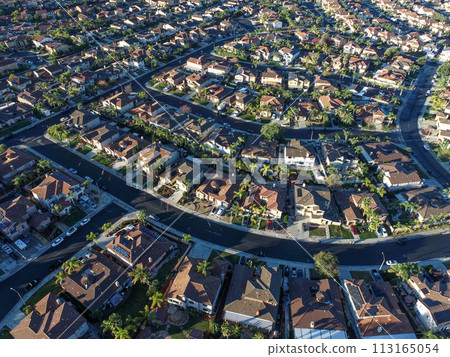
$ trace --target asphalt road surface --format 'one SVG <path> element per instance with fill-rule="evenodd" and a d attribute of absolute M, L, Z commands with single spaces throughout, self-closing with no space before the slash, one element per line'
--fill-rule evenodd
<path fill-rule="evenodd" d="M 4 317 L 21 298 L 10 288 L 16 289 L 22 296 L 25 292 L 24 289 L 27 284 L 35 279 L 41 280 L 51 272 L 49 268 L 60 259 L 65 260 L 69 259 L 86 245 L 86 235 L 93 231 L 100 231 L 102 225 L 106 222 L 115 222 L 127 212 L 116 204 L 110 204 L 94 216 L 88 224 L 84 226 L 80 226 L 75 234 L 67 238 L 57 247 L 53 247 L 15 274 L 9 278 L 0 283 L 0 320 Z"/>

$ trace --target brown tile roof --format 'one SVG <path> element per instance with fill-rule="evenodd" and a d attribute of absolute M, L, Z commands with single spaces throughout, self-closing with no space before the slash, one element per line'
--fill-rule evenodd
<path fill-rule="evenodd" d="M 282 275 L 282 271 L 277 268 L 270 268 L 262 267 L 260 277 L 254 276 L 253 270 L 243 265 L 237 265 L 234 270 L 227 297 L 225 304 L 224 311 L 229 311 L 270 321 L 273 323 L 276 321 L 280 294 Z"/>
<path fill-rule="evenodd" d="M 400 309 L 397 298 L 389 282 L 373 282 L 367 283 L 363 280 L 358 280 L 352 279 L 350 280 L 345 280 L 345 285 L 348 291 L 357 314 L 357 324 L 363 338 L 368 337 L 404 334 L 413 334 L 414 332 L 407 317 Z"/>
<path fill-rule="evenodd" d="M 0 204 L 0 230 L 7 230 L 11 224 L 16 226 L 26 222 L 31 212 L 32 211 L 36 211 L 36 207 L 34 203 L 25 198 L 25 197 L 21 195 L 11 200 L 9 200 Z"/>
<path fill-rule="evenodd" d="M 0 177 L 3 178 L 7 175 L 24 166 L 35 162 L 35 160 L 32 156 L 21 150 L 14 148 L 8 148 L 4 153 L 0 154 Z"/>
<path fill-rule="evenodd" d="M 49 175 L 38 185 L 31 190 L 32 193 L 36 195 L 43 200 L 47 200 L 53 197 L 61 194 L 68 195 L 74 186 L 80 185 L 80 182 L 63 174 L 59 172 L 56 172 Z"/>
<path fill-rule="evenodd" d="M 203 260 L 186 256 L 180 265 L 176 276 L 168 290 L 167 297 L 169 299 L 176 299 L 183 300 L 182 296 L 199 303 L 209 306 L 213 305 L 219 292 L 220 287 L 222 283 L 222 275 L 225 275 L 229 267 L 229 263 L 223 260 L 215 259 L 211 262 L 213 269 L 209 271 L 206 277 L 202 274 L 196 271 L 196 266 Z"/>
<path fill-rule="evenodd" d="M 406 165 L 402 163 L 396 162 L 391 163 L 381 164 L 380 163 L 379 167 L 384 173 L 384 174 L 388 176 L 392 184 L 401 184 L 416 183 L 421 182 L 420 176 L 416 170 L 412 166 Z"/>
<path fill-rule="evenodd" d="M 109 145 L 109 149 L 113 152 L 119 157 L 129 159 L 140 151 L 145 148 L 150 144 L 148 141 L 129 135 L 114 143 Z"/>
<path fill-rule="evenodd" d="M 438 189 L 434 187 L 428 187 L 414 190 L 410 190 L 404 193 L 408 201 L 418 204 L 417 213 L 426 220 L 431 218 L 433 216 L 438 216 L 442 214 L 446 215 L 450 214 L 450 203 L 443 197 Z"/>
<path fill-rule="evenodd" d="M 361 145 L 375 163 L 384 163 L 397 161 L 406 162 L 410 161 L 409 157 L 405 155 L 400 152 L 395 144 L 387 142 L 382 143 L 368 143 Z"/>
<path fill-rule="evenodd" d="M 346 331 L 347 327 L 338 285 L 332 279 L 326 279 L 313 281 L 302 278 L 289 279 L 290 307 L 293 328 L 309 328 L 328 330 L 337 330 Z M 311 327 L 311 323 L 314 323 L 314 327 Z"/>
<path fill-rule="evenodd" d="M 234 195 L 234 191 L 238 191 L 239 187 L 237 183 L 232 183 L 230 179 L 222 177 L 217 173 L 213 178 L 209 179 L 204 183 L 198 187 L 197 192 L 205 195 L 219 201 L 224 202 L 230 203 L 233 199 Z"/>
<path fill-rule="evenodd" d="M 123 269 L 116 263 L 102 254 L 97 253 L 92 255 L 83 265 L 81 268 L 64 279 L 61 283 L 63 289 L 91 311 L 94 311 L 99 308 L 109 299 L 114 295 L 119 288 L 115 282 L 117 281 L 121 286 L 128 278 Z"/>
<path fill-rule="evenodd" d="M 264 206 L 273 211 L 283 212 L 286 204 L 286 195 L 287 191 L 286 188 L 280 187 L 274 187 L 267 185 L 259 185 L 252 183 L 249 190 L 249 195 L 245 199 L 243 206 L 243 208 L 249 209 L 254 203 L 258 206 Z"/>
<path fill-rule="evenodd" d="M 278 145 L 276 141 L 270 141 L 264 140 L 258 137 L 250 136 L 245 142 L 244 147 L 242 150 L 241 155 L 246 157 L 262 159 L 271 159 L 277 157 L 277 151 Z"/>
<path fill-rule="evenodd" d="M 66 302 L 59 305 L 56 298 L 53 294 L 49 293 L 42 300 L 37 303 L 33 312 L 25 317 L 11 332 L 14 338 L 19 339 L 56 339 L 60 338 L 65 339 L 70 338 L 87 320 Z"/>

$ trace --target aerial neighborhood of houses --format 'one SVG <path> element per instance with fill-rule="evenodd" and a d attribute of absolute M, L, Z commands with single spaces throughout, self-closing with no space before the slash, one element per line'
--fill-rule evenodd
<path fill-rule="evenodd" d="M 450 55 L 450 2 L 434 0 L 104 0 L 69 1 L 2 0 L 0 10 L 0 338 L 31 339 L 385 339 L 450 338 Z"/>

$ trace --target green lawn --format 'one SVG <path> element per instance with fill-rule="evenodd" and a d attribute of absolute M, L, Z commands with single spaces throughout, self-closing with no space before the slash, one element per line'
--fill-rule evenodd
<path fill-rule="evenodd" d="M 444 148 L 440 145 L 432 143 L 429 144 L 429 145 L 436 154 L 441 161 L 445 162 L 449 162 L 450 160 L 450 149 L 446 149 Z"/>
<path fill-rule="evenodd" d="M 349 229 L 346 229 L 340 226 L 331 225 L 330 228 L 330 233 L 331 237 L 349 239 L 353 239 L 353 237 Z"/>
<path fill-rule="evenodd" d="M 310 280 L 314 280 L 327 279 L 331 277 L 319 272 L 315 269 L 314 268 L 310 268 L 309 270 L 310 276 Z"/>
<path fill-rule="evenodd" d="M 220 257 L 224 258 L 232 264 L 235 265 L 239 263 L 240 257 L 239 255 L 235 255 L 230 253 L 217 251 L 213 249 L 208 259 L 210 261 L 215 258 Z"/>
<path fill-rule="evenodd" d="M 241 118 L 247 120 L 254 121 L 256 120 L 255 116 L 245 113 L 238 116 Z"/>
<path fill-rule="evenodd" d="M 204 332 L 208 331 L 209 325 L 208 320 L 200 316 L 194 316 L 190 315 L 187 323 L 183 327 L 187 334 L 189 336 L 193 329 L 196 329 Z M 182 328 L 175 326 L 171 325 L 168 330 L 171 335 L 172 339 L 184 339 L 188 338 L 182 333 Z"/>
<path fill-rule="evenodd" d="M 373 281 L 372 276 L 371 278 L 370 272 L 366 271 L 349 271 L 350 274 L 353 279 L 362 279 L 366 281 L 367 282 Z"/>
<path fill-rule="evenodd" d="M 233 224 L 242 225 L 242 223 L 243 217 L 241 216 L 234 216 L 232 220 L 232 222 Z"/>
<path fill-rule="evenodd" d="M 362 239 L 368 239 L 377 238 L 377 236 L 375 232 L 367 231 L 363 231 L 365 232 L 358 233 L 358 234 L 361 240 Z"/>
<path fill-rule="evenodd" d="M 84 145 L 84 146 L 78 148 L 77 151 L 83 154 L 84 155 L 85 155 L 92 151 L 92 148 L 88 146 Z"/>
<path fill-rule="evenodd" d="M 20 123 L 19 123 L 16 125 L 0 130 L 0 137 L 2 137 L 29 125 L 31 123 L 27 121 L 24 122 Z"/>
<path fill-rule="evenodd" d="M 105 166 L 110 166 L 112 164 L 112 160 L 103 156 L 99 155 L 95 155 L 92 159 L 100 163 Z"/>
<path fill-rule="evenodd" d="M 0 339 L 13 339 L 13 337 L 10 333 L 11 329 L 9 327 L 5 326 L 3 326 L 3 327 L 0 331 Z"/>
<path fill-rule="evenodd" d="M 146 294 L 148 287 L 149 286 L 138 283 L 132 287 L 131 293 L 127 300 L 115 311 L 124 319 L 129 315 L 133 317 L 138 316 L 139 312 L 144 309 L 145 305 L 149 304 L 149 300 Z"/>
<path fill-rule="evenodd" d="M 170 260 L 168 262 L 161 266 L 157 273 L 156 278 L 162 286 L 163 285 L 164 285 L 167 279 L 173 270 L 178 261 L 182 255 L 185 249 L 185 245 L 179 245 L 179 247 L 180 251 L 178 255 Z"/>
<path fill-rule="evenodd" d="M 209 104 L 209 101 L 207 100 L 201 100 L 194 97 L 195 98 L 191 98 L 191 102 L 192 101 L 196 103 L 201 105 L 205 105 L 205 106 Z"/>
<path fill-rule="evenodd" d="M 68 226 L 72 226 L 82 219 L 87 215 L 85 212 L 78 208 L 74 207 L 72 207 L 71 212 L 71 214 L 62 217 L 60 221 Z"/>
<path fill-rule="evenodd" d="M 310 236 L 317 236 L 324 237 L 326 236 L 326 232 L 325 228 L 318 227 L 316 228 L 310 228 Z"/>
<path fill-rule="evenodd" d="M 32 305 L 33 306 L 49 293 L 52 292 L 55 294 L 57 294 L 62 291 L 61 285 L 57 284 L 56 284 L 55 280 L 52 279 L 35 292 L 26 302 L 26 305 Z M 20 308 L 22 312 L 25 306 L 25 305 L 24 305 Z"/>

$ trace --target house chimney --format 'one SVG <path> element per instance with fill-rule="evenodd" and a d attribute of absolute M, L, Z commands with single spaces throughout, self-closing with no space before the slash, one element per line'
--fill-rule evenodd
<path fill-rule="evenodd" d="M 62 299 L 58 298 L 57 297 L 56 301 L 58 305 L 61 305 L 62 303 Z"/>
<path fill-rule="evenodd" d="M 313 329 L 315 326 L 315 322 L 313 321 L 310 322 L 310 327 Z"/>

